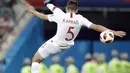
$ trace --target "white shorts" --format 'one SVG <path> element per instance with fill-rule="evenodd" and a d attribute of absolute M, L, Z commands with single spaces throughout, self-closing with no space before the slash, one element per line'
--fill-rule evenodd
<path fill-rule="evenodd" d="M 38 50 L 39 54 L 45 59 L 46 58 L 52 54 L 55 54 L 61 52 L 62 49 L 64 49 L 64 50 L 72 47 L 72 45 L 68 46 L 60 46 L 55 43 L 51 38 L 50 40 L 49 40 L 42 45 Z"/>

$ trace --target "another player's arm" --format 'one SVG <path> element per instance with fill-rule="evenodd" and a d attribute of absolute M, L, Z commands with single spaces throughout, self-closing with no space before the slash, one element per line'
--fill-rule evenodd
<path fill-rule="evenodd" d="M 48 20 L 48 15 L 41 13 L 37 11 L 36 11 L 34 7 L 28 4 L 26 4 L 27 10 L 29 12 L 30 12 L 38 17 L 43 20 Z"/>

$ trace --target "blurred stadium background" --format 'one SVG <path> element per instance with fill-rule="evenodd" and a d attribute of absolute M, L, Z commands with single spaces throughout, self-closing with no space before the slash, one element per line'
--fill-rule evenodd
<path fill-rule="evenodd" d="M 46 58 L 48 59 L 43 62 L 49 70 L 51 68 L 50 67 L 55 60 L 63 66 L 66 72 L 67 65 L 66 64 L 66 60 L 73 61 L 75 65 L 78 69 L 80 73 L 82 73 L 82 67 L 85 63 L 86 62 L 85 57 L 86 53 L 89 53 L 97 55 L 95 60 L 103 60 L 103 64 L 106 64 L 106 66 L 109 67 L 110 62 L 112 59 L 112 50 L 115 49 L 117 57 L 118 57 L 121 65 L 122 69 L 124 68 L 125 71 L 120 73 L 125 73 L 130 73 L 130 62 L 129 64 L 130 59 L 128 57 L 130 54 L 130 0 L 79 0 L 79 11 L 78 13 L 82 14 L 84 16 L 94 23 L 100 24 L 109 28 L 116 30 L 122 30 L 127 32 L 127 36 L 123 37 L 125 38 L 120 38 L 116 37 L 114 42 L 111 44 L 102 44 L 99 40 L 99 35 L 100 33 L 88 29 L 83 27 L 75 42 L 75 46 L 68 50 L 57 55 L 61 58 L 52 59 L 52 57 Z M 30 65 L 30 60 L 40 45 L 50 38 L 55 35 L 56 29 L 56 24 L 54 23 L 50 23 L 46 21 L 40 20 L 40 19 L 25 11 L 24 6 L 18 1 L 20 0 L 0 0 L 0 17 L 1 15 L 0 22 L 0 73 L 32 73 L 30 72 L 21 72 L 22 67 L 24 67 L 26 63 Z M 42 0 L 27 0 L 39 11 L 45 13 L 51 13 L 44 5 Z M 64 10 L 64 8 L 67 2 L 67 0 L 53 0 L 53 3 L 57 6 Z M 104 71 L 97 71 L 96 73 L 108 73 L 106 70 Z M 125 59 L 127 66 L 121 64 Z M 7 20 L 3 21 L 6 17 L 6 16 L 11 19 L 9 21 Z M 104 69 L 109 69 L 107 70 L 111 73 L 119 73 L 117 72 L 110 72 L 111 71 L 109 68 Z M 71 58 L 67 58 L 68 56 L 72 56 Z M 87 59 L 92 57 L 88 56 Z M 101 53 L 98 56 L 97 53 Z M 4 35 L 3 33 L 2 35 L 3 31 L 4 29 Z M 44 70 L 43 72 L 40 73 L 44 73 Z M 9 22 L 8 24 L 6 23 Z"/>

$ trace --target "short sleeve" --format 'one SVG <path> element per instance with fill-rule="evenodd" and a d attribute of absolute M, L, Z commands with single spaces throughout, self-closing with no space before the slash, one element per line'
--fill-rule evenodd
<path fill-rule="evenodd" d="M 48 20 L 51 22 L 57 22 L 57 18 L 56 15 L 53 14 L 49 14 L 48 16 Z"/>
<path fill-rule="evenodd" d="M 61 15 L 65 13 L 59 8 L 52 4 L 47 4 L 47 7 L 54 13 L 52 14 L 59 15 L 60 14 Z"/>
<path fill-rule="evenodd" d="M 93 23 L 91 22 L 87 19 L 83 17 L 82 20 L 82 25 L 89 28 Z"/>

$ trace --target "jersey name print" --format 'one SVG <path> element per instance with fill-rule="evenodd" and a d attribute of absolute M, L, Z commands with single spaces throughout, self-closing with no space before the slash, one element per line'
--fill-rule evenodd
<path fill-rule="evenodd" d="M 78 26 L 79 22 L 76 20 L 75 20 L 63 19 L 63 21 L 61 22 L 73 24 L 77 24 Z"/>

